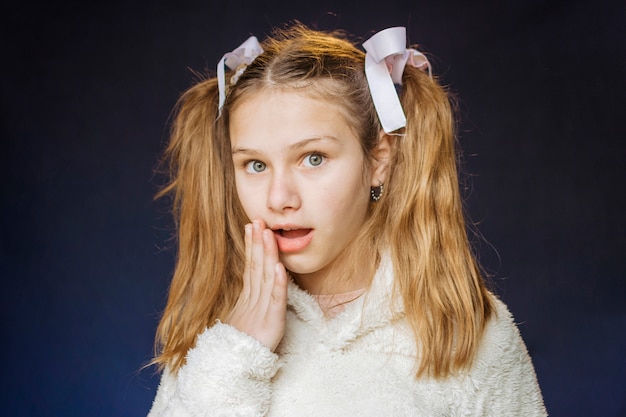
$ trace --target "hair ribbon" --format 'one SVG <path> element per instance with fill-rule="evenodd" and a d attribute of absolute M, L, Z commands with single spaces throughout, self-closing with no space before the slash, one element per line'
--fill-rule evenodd
<path fill-rule="evenodd" d="M 253 62 L 257 56 L 264 52 L 257 39 L 255 36 L 250 36 L 248 39 L 231 52 L 227 52 L 218 63 L 217 68 L 217 72 L 219 95 L 219 103 L 218 107 L 220 116 L 226 98 L 225 65 L 232 70 L 234 70 L 241 65 L 248 65 Z"/>
<path fill-rule="evenodd" d="M 406 49 L 406 27 L 393 27 L 378 32 L 362 44 L 366 51 L 365 64 L 365 71 L 374 105 L 384 131 L 389 133 L 406 126 L 406 117 L 403 110 L 394 84 L 402 86 L 402 74 L 407 63 L 416 68 L 427 70 L 432 79 L 431 65 L 424 54 L 414 49 Z"/>

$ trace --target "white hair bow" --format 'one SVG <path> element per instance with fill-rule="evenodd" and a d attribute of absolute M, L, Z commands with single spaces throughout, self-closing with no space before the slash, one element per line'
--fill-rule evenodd
<path fill-rule="evenodd" d="M 220 116 L 226 97 L 225 72 L 225 66 L 228 66 L 232 71 L 242 64 L 249 65 L 259 55 L 264 52 L 255 36 L 252 36 L 231 52 L 226 53 L 219 62 L 217 66 L 217 72 L 219 95 L 219 103 L 218 107 Z"/>
<path fill-rule="evenodd" d="M 378 32 L 362 44 L 366 51 L 365 66 L 365 71 L 373 101 L 383 129 L 386 133 L 390 133 L 398 129 L 406 126 L 406 118 L 397 93 L 394 84 L 402 85 L 402 74 L 407 63 L 414 67 L 422 69 L 428 69 L 428 73 L 432 78 L 431 66 L 425 55 L 414 49 L 406 49 L 406 27 L 393 27 Z"/>

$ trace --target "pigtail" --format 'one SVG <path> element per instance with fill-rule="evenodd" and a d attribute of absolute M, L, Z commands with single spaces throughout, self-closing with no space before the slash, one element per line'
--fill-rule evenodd
<path fill-rule="evenodd" d="M 236 210 L 231 203 L 234 189 L 231 179 L 232 163 L 223 120 L 216 121 L 218 97 L 217 79 L 202 80 L 185 92 L 177 103 L 169 144 L 164 155 L 169 162 L 170 181 L 157 197 L 172 195 L 174 218 L 176 222 L 178 246 L 176 267 L 170 288 L 166 307 L 157 330 L 157 348 L 159 353 L 153 362 L 162 367 L 167 365 L 175 372 L 183 365 L 186 352 L 195 344 L 196 336 L 217 319 L 222 318 L 235 302 L 240 286 L 239 279 L 243 255 L 241 232 L 237 232 L 235 226 L 226 221 Z"/>
<path fill-rule="evenodd" d="M 403 298 L 407 319 L 416 335 L 422 353 L 416 376 L 427 374 L 437 377 L 444 377 L 471 364 L 479 343 L 487 318 L 493 309 L 468 242 L 458 181 L 453 114 L 447 93 L 423 71 L 407 66 L 404 73 L 401 100 L 407 118 L 406 135 L 397 140 L 395 161 L 391 166 L 387 215 L 388 232 L 397 285 Z"/>

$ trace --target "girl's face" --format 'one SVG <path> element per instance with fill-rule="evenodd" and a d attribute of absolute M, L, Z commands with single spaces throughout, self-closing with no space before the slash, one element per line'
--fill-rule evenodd
<path fill-rule="evenodd" d="M 299 284 L 314 294 L 325 284 L 324 290 L 329 290 L 326 280 L 332 270 L 342 262 L 341 253 L 353 240 L 365 221 L 368 210 L 370 187 L 379 185 L 381 179 L 375 178 L 375 168 L 364 170 L 366 166 L 360 142 L 335 104 L 315 98 L 300 92 L 262 90 L 243 100 L 230 115 L 230 131 L 237 192 L 244 209 L 250 219 L 262 219 L 275 235 L 282 264 L 297 276 Z"/>

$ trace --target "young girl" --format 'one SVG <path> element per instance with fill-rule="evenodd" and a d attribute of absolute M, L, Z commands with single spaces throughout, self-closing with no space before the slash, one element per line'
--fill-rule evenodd
<path fill-rule="evenodd" d="M 468 241 L 457 177 L 454 124 L 448 95 L 431 75 L 428 60 L 415 49 L 406 49 L 404 27 L 381 31 L 364 44 L 366 54 L 339 33 L 320 33 L 296 24 L 267 38 L 261 46 L 253 37 L 220 61 L 217 77 L 200 81 L 186 92 L 179 101 L 167 154 L 173 179 L 161 194 L 172 194 L 178 229 L 178 258 L 166 308 L 157 331 L 159 353 L 155 360 L 164 373 L 149 416 L 546 416 L 530 357 L 504 304 L 486 290 Z"/>

